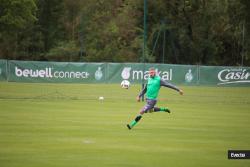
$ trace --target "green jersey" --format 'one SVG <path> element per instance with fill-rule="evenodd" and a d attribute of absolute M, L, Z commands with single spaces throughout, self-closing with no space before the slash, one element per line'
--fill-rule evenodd
<path fill-rule="evenodd" d="M 148 80 L 147 86 L 146 97 L 149 99 L 156 99 L 158 96 L 161 85 L 160 82 L 161 84 L 160 80 L 162 79 L 158 76 L 156 76 L 152 78 L 150 77 Z"/>
<path fill-rule="evenodd" d="M 171 84 L 166 81 L 162 80 L 159 76 L 154 76 L 156 77 L 150 77 L 148 80 L 147 84 L 139 95 L 139 97 L 143 96 L 146 92 L 146 98 L 149 99 L 153 100 L 157 99 L 161 85 L 162 86 L 168 87 L 177 91 L 180 91 L 178 90 L 180 89 L 175 86 Z"/>

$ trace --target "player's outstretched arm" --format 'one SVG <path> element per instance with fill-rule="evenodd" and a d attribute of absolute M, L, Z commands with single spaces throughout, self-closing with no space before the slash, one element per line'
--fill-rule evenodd
<path fill-rule="evenodd" d="M 181 96 L 182 94 L 183 96 L 183 90 L 180 89 L 174 85 L 168 82 L 161 79 L 161 84 L 160 82 L 161 86 L 162 86 L 170 88 L 175 90 L 179 92 Z"/>

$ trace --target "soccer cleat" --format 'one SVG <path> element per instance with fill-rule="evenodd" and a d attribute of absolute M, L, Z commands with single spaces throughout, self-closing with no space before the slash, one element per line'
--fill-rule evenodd
<path fill-rule="evenodd" d="M 128 123 L 127 126 L 130 131 L 132 129 Z"/>
<path fill-rule="evenodd" d="M 171 111 L 170 110 L 166 108 L 165 111 L 166 112 L 170 113 Z"/>

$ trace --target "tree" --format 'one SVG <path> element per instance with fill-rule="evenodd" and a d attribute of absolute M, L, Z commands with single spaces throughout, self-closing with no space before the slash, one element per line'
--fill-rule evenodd
<path fill-rule="evenodd" d="M 90 61 L 108 61 L 112 62 L 133 61 L 137 61 L 138 57 L 134 49 L 138 47 L 137 30 L 137 16 L 136 10 L 132 11 L 135 6 L 134 2 L 130 0 L 125 1 L 119 0 L 114 0 L 110 1 L 100 1 L 92 2 L 88 9 L 82 14 L 87 16 L 84 21 L 86 26 L 85 30 L 85 34 L 87 34 L 84 39 L 85 46 L 86 56 L 85 60 Z"/>
<path fill-rule="evenodd" d="M 162 62 L 162 50 L 165 48 L 167 55 L 165 55 L 168 63 L 195 64 L 218 65 L 230 65 L 239 64 L 240 60 L 240 55 L 242 48 L 242 23 L 245 19 L 243 7 L 242 3 L 236 0 L 215 1 L 213 0 L 190 0 L 176 1 L 172 0 L 168 1 L 161 0 L 157 1 L 151 1 L 149 9 L 149 14 L 151 17 L 149 23 L 149 27 L 153 27 L 149 31 L 150 37 L 149 46 L 154 47 L 157 39 L 158 41 L 158 47 L 155 47 L 154 53 L 158 62 Z M 162 42 L 164 38 L 166 38 L 167 43 L 164 47 Z M 160 38 L 159 39 L 157 34 L 161 31 Z M 162 32 L 164 29 L 165 33 L 165 37 L 164 36 Z M 162 22 L 166 22 L 163 25 Z"/>
<path fill-rule="evenodd" d="M 35 15 L 37 8 L 35 3 L 34 0 L 0 0 L 0 58 L 5 58 L 9 59 L 14 58 L 18 53 L 17 54 L 18 44 L 18 38 L 20 35 L 19 31 L 23 30 L 32 23 L 36 21 L 37 19 Z"/>
<path fill-rule="evenodd" d="M 29 60 L 80 61 L 101 62 L 105 61 L 112 62 L 140 62 L 142 57 L 143 43 L 143 0 L 109 0 L 109 1 L 97 0 L 0 0 L 0 58 Z M 147 24 L 148 30 L 147 53 L 145 58 L 147 62 L 182 64 L 225 65 L 250 65 L 250 35 L 249 31 L 250 27 L 250 1 L 246 0 L 159 0 L 155 1 L 148 1 L 148 14 Z"/>
<path fill-rule="evenodd" d="M 38 0 L 37 5 L 39 10 L 38 11 L 38 16 L 39 20 L 38 20 L 37 24 L 42 35 L 42 41 L 44 45 L 43 51 L 46 53 L 47 52 L 52 48 L 55 47 L 58 42 L 64 39 L 63 20 L 62 18 L 64 14 L 64 8 L 63 1 L 59 0 Z"/>

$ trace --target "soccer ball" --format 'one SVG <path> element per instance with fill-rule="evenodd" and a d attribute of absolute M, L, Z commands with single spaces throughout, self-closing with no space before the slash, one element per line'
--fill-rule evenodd
<path fill-rule="evenodd" d="M 123 80 L 121 83 L 121 87 L 127 89 L 130 87 L 130 82 L 127 80 Z"/>
<path fill-rule="evenodd" d="M 105 97 L 101 96 L 100 95 L 99 100 L 104 100 L 104 98 Z"/>

